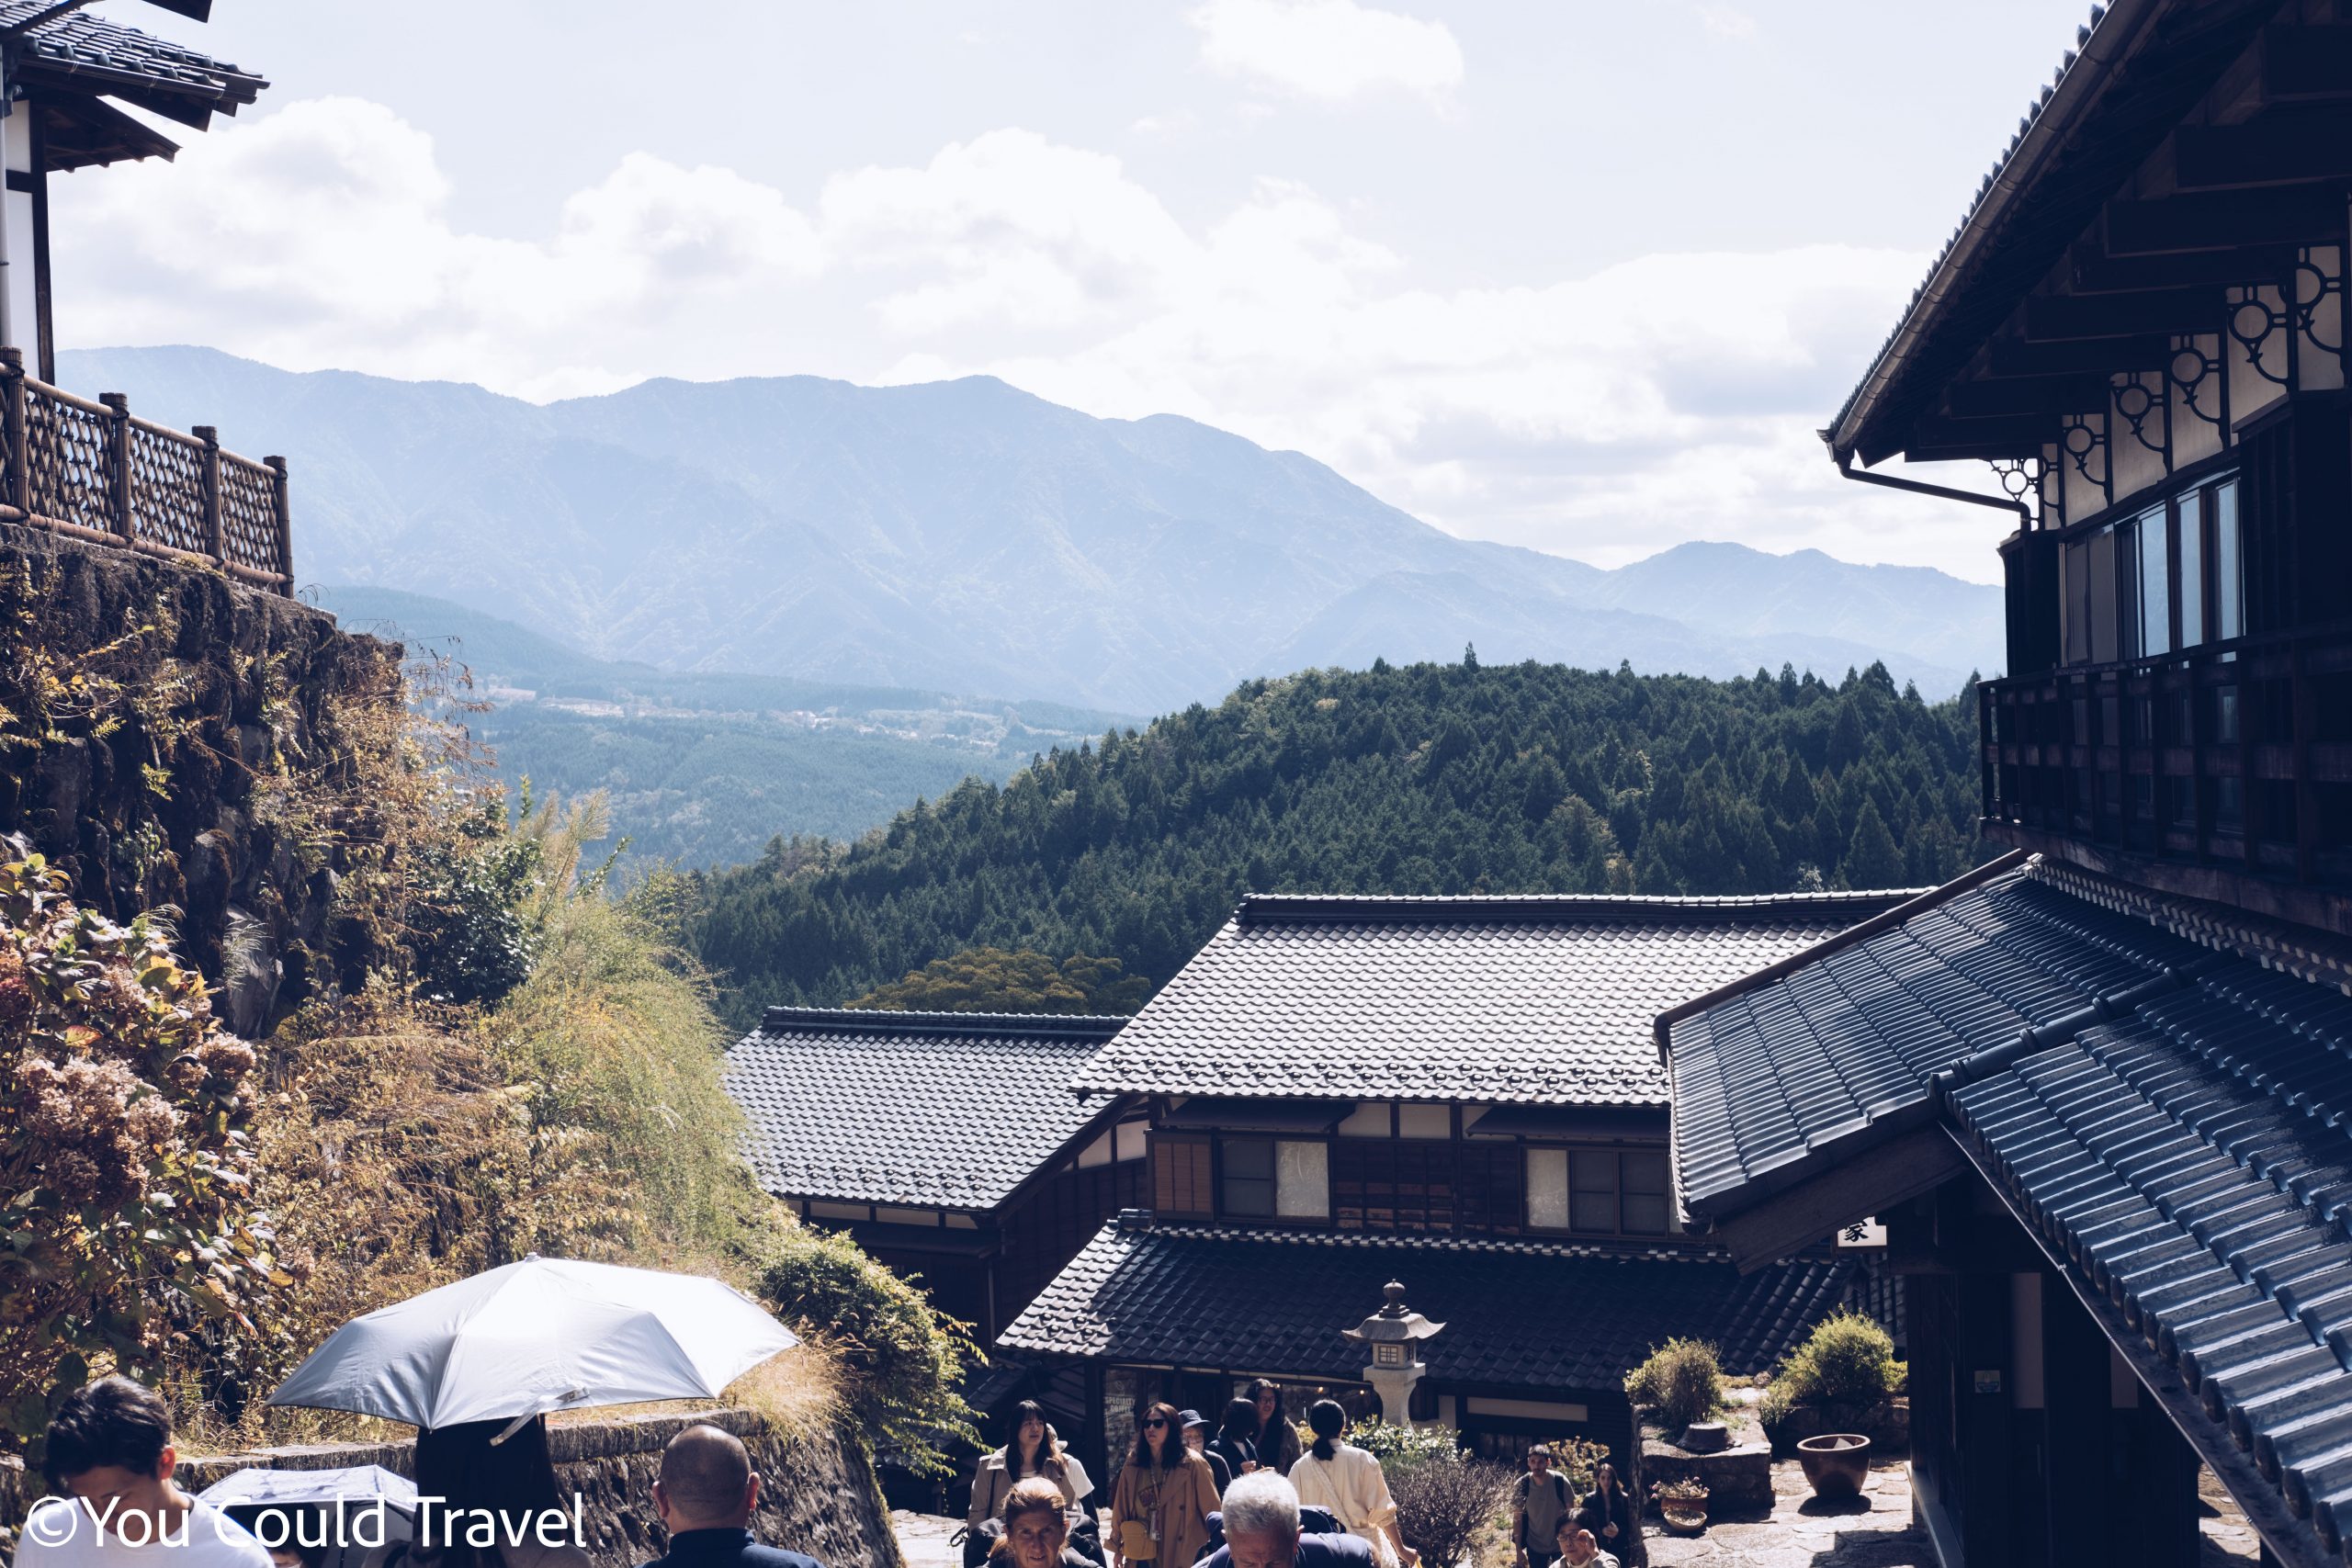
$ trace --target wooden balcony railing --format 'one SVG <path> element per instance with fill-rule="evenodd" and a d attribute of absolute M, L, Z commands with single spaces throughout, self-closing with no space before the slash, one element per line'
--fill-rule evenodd
<path fill-rule="evenodd" d="M 74 538 L 218 568 L 237 581 L 290 595 L 294 586 L 286 460 L 274 455 L 257 462 L 223 449 L 209 425 L 181 433 L 130 415 L 125 396 L 109 393 L 92 402 L 27 375 L 19 350 L 0 347 L 0 517 Z"/>
<path fill-rule="evenodd" d="M 2075 843 L 2156 870 L 2176 888 L 2340 924 L 2352 886 L 2352 624 L 2215 643 L 2131 662 L 2074 667 L 1985 682 L 1980 688 L 1983 813 L 1986 834 L 1999 841 L 2046 850 Z M 2227 884 L 2245 877 L 2271 886 L 2250 900 Z M 2278 889 L 2304 888 L 2324 896 L 2321 904 Z"/>

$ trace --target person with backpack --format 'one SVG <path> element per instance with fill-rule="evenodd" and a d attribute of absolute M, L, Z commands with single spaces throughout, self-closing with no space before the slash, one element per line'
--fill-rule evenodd
<path fill-rule="evenodd" d="M 1526 1472 L 1516 1481 L 1513 1495 L 1512 1539 L 1518 1568 L 1548 1568 L 1561 1551 L 1557 1537 L 1561 1522 L 1571 1516 L 1572 1495 L 1566 1481 L 1554 1467 L 1554 1457 L 1548 1447 L 1539 1443 L 1529 1450 Z"/>

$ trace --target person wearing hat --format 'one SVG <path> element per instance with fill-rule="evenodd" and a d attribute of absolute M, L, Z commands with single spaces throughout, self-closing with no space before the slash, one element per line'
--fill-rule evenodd
<path fill-rule="evenodd" d="M 1211 1469 L 1217 1495 L 1220 1499 L 1233 1479 L 1231 1468 L 1224 1457 L 1209 1447 L 1207 1441 L 1211 1425 L 1199 1411 L 1187 1407 L 1179 1414 L 1184 1444 L 1190 1450 L 1204 1459 Z"/>
<path fill-rule="evenodd" d="M 1536 1444 L 1528 1450 L 1528 1472 L 1517 1480 L 1513 1496 L 1512 1536 L 1517 1563 L 1526 1568 L 1547 1568 L 1562 1551 L 1557 1533 L 1563 1520 L 1571 1517 L 1570 1495 L 1566 1481 L 1554 1470 L 1554 1457 L 1548 1446 Z"/>

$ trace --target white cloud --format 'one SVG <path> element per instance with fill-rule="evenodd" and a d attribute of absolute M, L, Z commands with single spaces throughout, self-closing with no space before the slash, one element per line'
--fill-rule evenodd
<path fill-rule="evenodd" d="M 1713 36 L 1732 40 L 1750 40 L 1758 36 L 1758 26 L 1753 17 L 1729 5 L 1701 4 L 1696 9 L 1702 26 Z"/>
<path fill-rule="evenodd" d="M 1353 230 L 1342 210 L 1299 184 L 1266 179 L 1212 221 L 1182 222 L 1114 157 L 1008 129 L 947 145 L 921 165 L 849 169 L 831 177 L 807 205 L 732 172 L 635 154 L 569 200 L 539 238 L 492 238 L 456 226 L 430 138 L 375 104 L 319 99 L 208 135 L 176 163 L 62 182 L 56 221 L 61 328 L 71 344 L 200 342 L 288 367 L 462 379 L 537 398 L 611 389 L 654 374 L 705 378 L 811 371 L 874 383 L 993 372 L 1040 395 L 1109 417 L 1178 412 L 1325 460 L 1388 500 L 1456 530 L 1614 562 L 1701 536 L 1884 559 L 1907 538 L 1912 558 L 1984 576 L 1978 535 L 1902 526 L 1919 515 L 1905 499 L 1840 485 L 1811 433 L 1845 393 L 1923 267 L 1919 254 L 1826 245 L 1770 252 L 1659 254 L 1542 286 L 1441 289 L 1416 286 L 1408 261 Z"/>
<path fill-rule="evenodd" d="M 1356 4 L 1354 0 L 1207 0 L 1188 13 L 1188 19 L 1202 35 L 1202 60 L 1212 69 L 1227 75 L 1259 80 L 1310 97 L 1336 102 L 1385 88 L 1440 97 L 1462 83 L 1464 61 L 1458 41 L 1446 25 Z"/>

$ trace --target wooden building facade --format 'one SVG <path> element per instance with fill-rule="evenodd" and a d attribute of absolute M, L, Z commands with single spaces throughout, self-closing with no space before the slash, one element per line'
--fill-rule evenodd
<path fill-rule="evenodd" d="M 1793 963 L 1672 1009 L 1657 1023 L 1673 1081 L 1674 1187 L 1686 1223 L 1756 1269 L 1866 1214 L 1881 1218 L 1907 1292 L 1915 1499 L 1944 1564 L 2194 1564 L 2200 1465 L 2237 1498 L 2270 1561 L 2319 1568 L 2352 1540 L 2352 423 L 2344 313 L 2352 172 L 2352 15 L 2332 0 L 2117 0 L 2086 25 L 1826 439 L 1850 478 L 1883 458 L 1989 460 L 2002 496 L 1897 478 L 1884 482 L 2007 509 L 2008 673 L 1981 686 L 1984 831 L 2011 852 L 1962 880 L 1833 938 Z"/>

